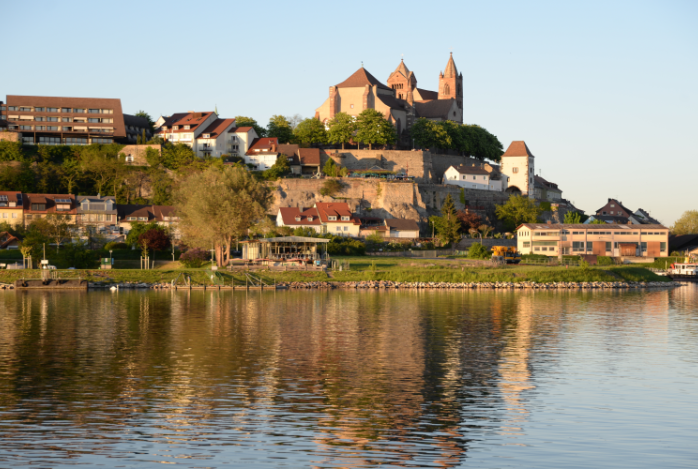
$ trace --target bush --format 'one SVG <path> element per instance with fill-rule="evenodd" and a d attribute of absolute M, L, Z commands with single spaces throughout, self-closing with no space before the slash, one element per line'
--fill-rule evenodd
<path fill-rule="evenodd" d="M 186 252 L 181 255 L 179 259 L 184 266 L 188 268 L 198 268 L 202 267 L 205 263 L 209 261 L 209 254 L 208 252 L 198 248 L 191 248 Z"/>
<path fill-rule="evenodd" d="M 324 196 L 333 196 L 342 191 L 344 185 L 341 181 L 334 179 L 327 179 L 323 184 L 322 188 L 320 190 L 320 194 Z"/>
<path fill-rule="evenodd" d="M 468 251 L 468 258 L 473 259 L 488 259 L 492 256 L 488 248 L 479 243 L 473 243 L 470 247 Z"/>
<path fill-rule="evenodd" d="M 613 265 L 614 263 L 612 258 L 611 257 L 603 256 L 598 256 L 597 259 L 597 265 Z"/>
<path fill-rule="evenodd" d="M 106 251 L 113 250 L 124 250 L 129 248 L 127 244 L 123 242 L 110 242 L 105 244 L 104 248 Z"/>
<path fill-rule="evenodd" d="M 332 255 L 337 255 L 360 256 L 365 255 L 366 247 L 363 242 L 349 238 L 337 237 L 333 237 L 327 245 L 327 252 Z"/>

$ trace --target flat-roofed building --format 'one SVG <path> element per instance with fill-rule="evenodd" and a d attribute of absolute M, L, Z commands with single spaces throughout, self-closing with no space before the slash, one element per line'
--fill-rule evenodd
<path fill-rule="evenodd" d="M 7 130 L 17 133 L 23 144 L 61 145 L 77 145 L 121 143 L 136 143 L 136 138 L 145 130 L 147 139 L 152 137 L 151 129 L 146 119 L 122 113 L 121 99 L 64 97 L 26 96 L 8 95 L 6 104 L 0 104 L 0 118 L 7 126 Z"/>
<path fill-rule="evenodd" d="M 668 248 L 669 229 L 659 224 L 652 225 L 584 224 L 560 224 L 524 223 L 517 228 L 517 248 L 523 254 L 540 254 L 555 257 L 561 255 L 591 255 L 615 257 L 667 257 L 669 253 Z"/>
<path fill-rule="evenodd" d="M 0 191 L 0 224 L 7 223 L 13 226 L 22 225 L 24 224 L 23 215 L 23 209 L 24 211 L 22 193 L 17 191 Z"/>

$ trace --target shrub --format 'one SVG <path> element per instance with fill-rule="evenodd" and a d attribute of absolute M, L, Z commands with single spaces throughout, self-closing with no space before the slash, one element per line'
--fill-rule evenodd
<path fill-rule="evenodd" d="M 306 237 L 318 237 L 318 235 L 317 231 L 312 228 L 308 227 L 298 227 L 293 230 L 293 236 Z"/>
<path fill-rule="evenodd" d="M 324 196 L 333 196 L 342 191 L 344 184 L 338 180 L 334 179 L 327 179 L 323 184 L 322 188 L 320 190 L 320 194 Z"/>
<path fill-rule="evenodd" d="M 104 249 L 108 251 L 111 250 L 124 250 L 129 248 L 129 247 L 126 243 L 122 242 L 110 242 L 106 244 L 105 243 Z"/>
<path fill-rule="evenodd" d="M 589 269 L 589 264 L 586 260 L 582 260 L 581 262 L 580 260 L 580 267 L 583 272 L 587 272 Z"/>
<path fill-rule="evenodd" d="M 198 248 L 192 248 L 186 252 L 181 255 L 179 260 L 185 267 L 190 268 L 199 268 L 203 266 L 209 259 L 209 254 L 208 252 Z"/>
<path fill-rule="evenodd" d="M 597 265 L 613 265 L 614 263 L 612 258 L 611 257 L 603 256 L 598 256 L 597 259 Z"/>
<path fill-rule="evenodd" d="M 539 203 L 540 208 L 544 211 L 551 211 L 551 203 L 546 201 Z"/>
<path fill-rule="evenodd" d="M 468 258 L 475 259 L 488 259 L 492 256 L 488 248 L 479 243 L 473 243 L 470 247 L 468 251 Z"/>
<path fill-rule="evenodd" d="M 327 245 L 327 252 L 332 255 L 341 255 L 358 256 L 365 255 L 366 247 L 363 242 L 349 238 L 337 237 L 333 237 Z"/>

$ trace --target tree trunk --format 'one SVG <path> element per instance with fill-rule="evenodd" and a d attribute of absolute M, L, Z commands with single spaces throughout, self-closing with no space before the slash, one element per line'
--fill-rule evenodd
<path fill-rule="evenodd" d="M 372 143 L 369 143 L 369 149 L 371 152 L 372 148 Z"/>
<path fill-rule="evenodd" d="M 345 142 L 342 142 L 342 150 L 346 149 L 345 148 Z"/>

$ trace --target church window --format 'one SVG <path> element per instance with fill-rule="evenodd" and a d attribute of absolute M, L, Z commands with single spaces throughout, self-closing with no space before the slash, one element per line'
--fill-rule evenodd
<path fill-rule="evenodd" d="M 445 84 L 443 90 L 444 95 L 450 95 L 450 88 L 448 84 Z"/>

